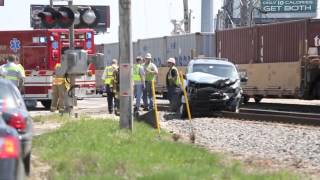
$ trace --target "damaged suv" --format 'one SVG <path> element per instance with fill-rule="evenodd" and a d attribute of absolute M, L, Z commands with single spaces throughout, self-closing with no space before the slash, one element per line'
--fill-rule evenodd
<path fill-rule="evenodd" d="M 237 70 L 234 64 L 230 62 L 226 59 L 214 58 L 209 59 L 198 59 L 190 61 L 187 67 L 184 84 L 187 92 L 190 108 L 192 113 L 200 112 L 201 114 L 215 111 L 230 110 L 228 111 L 238 112 L 242 94 L 242 90 L 240 86 L 240 78 Z M 178 106 L 178 112 L 181 118 L 185 118 L 187 115 L 185 99 L 182 92 L 180 93 Z M 245 79 L 241 80 L 245 82 Z"/>

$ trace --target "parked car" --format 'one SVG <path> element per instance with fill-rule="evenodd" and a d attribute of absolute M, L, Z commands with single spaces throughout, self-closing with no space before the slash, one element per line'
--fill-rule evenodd
<path fill-rule="evenodd" d="M 0 115 L 0 179 L 3 180 L 20 180 L 24 179 L 24 171 L 20 150 L 20 145 L 19 136 L 16 130 L 6 124 L 1 116 Z M 1 111 L 0 114 L 1 115 Z"/>
<path fill-rule="evenodd" d="M 2 117 L 7 124 L 12 127 L 16 129 L 17 133 L 18 133 L 21 146 L 21 152 L 26 175 L 29 175 L 30 171 L 31 152 L 32 140 L 32 119 L 26 107 L 23 99 L 19 91 L 16 86 L 9 81 L 4 79 L 0 79 L 0 112 L 2 112 Z"/>
<path fill-rule="evenodd" d="M 185 78 L 185 87 L 187 92 L 190 108 L 192 112 L 209 112 L 227 110 L 235 112 L 239 112 L 239 107 L 242 95 L 242 90 L 240 84 L 241 79 L 240 78 L 237 70 L 234 64 L 225 59 L 213 58 L 208 59 L 195 59 L 190 61 L 187 67 Z M 185 118 L 187 114 L 186 107 L 185 99 L 181 91 L 179 98 L 178 109 L 179 114 L 181 118 Z M 243 81 L 247 80 L 244 77 L 242 80 Z"/>

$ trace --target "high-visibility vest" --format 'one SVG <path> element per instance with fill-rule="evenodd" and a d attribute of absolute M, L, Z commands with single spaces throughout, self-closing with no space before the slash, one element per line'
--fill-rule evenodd
<path fill-rule="evenodd" d="M 64 83 L 65 79 L 62 77 L 54 77 L 53 80 L 53 85 L 60 85 Z"/>
<path fill-rule="evenodd" d="M 106 66 L 105 71 L 105 75 L 104 73 L 105 78 L 104 80 L 104 84 L 108 85 L 112 85 L 112 81 L 114 80 L 113 73 L 113 67 L 111 66 Z"/>
<path fill-rule="evenodd" d="M 6 72 L 5 79 L 9 80 L 15 84 L 16 85 L 18 85 L 19 77 L 20 70 L 19 69 L 17 65 L 12 63 L 13 64 L 7 64 L 3 66 L 3 67 Z"/>
<path fill-rule="evenodd" d="M 61 85 L 65 83 L 65 78 L 60 76 L 54 75 L 53 78 L 53 85 Z M 55 71 L 62 66 L 61 65 L 60 63 L 59 63 L 58 62 L 55 66 Z"/>
<path fill-rule="evenodd" d="M 170 84 L 173 84 L 177 86 L 177 88 L 180 84 L 180 79 L 178 69 L 174 66 L 169 70 L 168 75 L 168 80 Z M 170 73 L 174 70 L 175 70 L 177 74 L 176 80 L 173 76 L 172 78 L 172 73 Z"/>
<path fill-rule="evenodd" d="M 145 74 L 145 80 L 147 81 L 151 81 L 155 79 L 155 75 L 154 74 L 147 71 L 145 72 L 146 76 Z M 149 63 L 146 67 L 145 65 L 145 69 L 151 70 L 152 66 L 153 67 L 152 63 Z"/>
<path fill-rule="evenodd" d="M 25 72 L 24 68 L 21 64 L 17 64 L 18 68 L 22 75 L 22 77 L 26 78 L 25 77 Z"/>
<path fill-rule="evenodd" d="M 133 80 L 136 81 L 141 81 L 140 71 L 141 65 L 139 64 L 135 64 L 133 67 Z"/>

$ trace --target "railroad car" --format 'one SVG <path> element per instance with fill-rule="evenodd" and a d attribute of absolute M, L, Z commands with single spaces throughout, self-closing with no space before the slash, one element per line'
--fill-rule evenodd
<path fill-rule="evenodd" d="M 245 98 L 245 102 L 252 98 L 259 103 L 263 97 L 280 97 L 291 98 L 314 99 L 320 99 L 320 58 L 319 54 L 320 38 L 320 20 L 312 19 L 301 20 L 263 25 L 225 30 L 216 32 L 216 52 L 218 57 L 227 58 L 238 65 L 239 69 L 249 77 L 247 84 L 243 87 Z"/>

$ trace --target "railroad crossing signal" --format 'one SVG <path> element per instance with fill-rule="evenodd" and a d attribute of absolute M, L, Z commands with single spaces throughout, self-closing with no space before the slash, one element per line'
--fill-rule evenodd
<path fill-rule="evenodd" d="M 92 28 L 96 26 L 100 17 L 100 16 L 98 12 L 95 8 L 89 6 L 83 7 L 78 7 L 74 10 L 68 7 L 63 6 L 58 8 L 47 6 L 36 15 L 41 18 L 41 22 L 45 28 L 67 28 L 74 24 L 75 28 Z"/>

